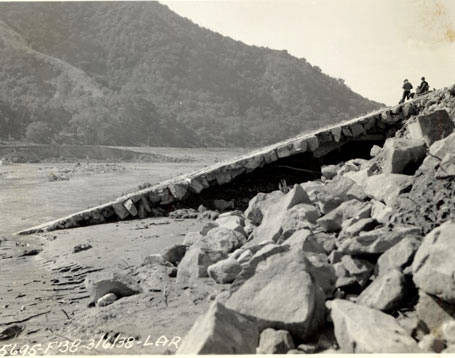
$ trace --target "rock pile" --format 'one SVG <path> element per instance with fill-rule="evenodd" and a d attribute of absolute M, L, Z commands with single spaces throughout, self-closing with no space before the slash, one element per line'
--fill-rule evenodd
<path fill-rule="evenodd" d="M 387 140 L 382 148 L 375 146 L 370 160 L 357 159 L 323 168 L 321 180 L 296 184 L 287 192 L 260 193 L 251 200 L 246 212 L 234 211 L 224 213 L 198 233 L 188 233 L 184 247 L 174 248 L 175 255 L 168 253 L 167 260 L 177 267 L 177 282 L 182 288 L 198 286 L 204 276 L 212 279 L 222 288 L 207 312 L 199 318 L 185 338 L 177 354 L 315 353 L 319 352 L 378 353 L 455 352 L 455 246 L 455 202 L 455 135 L 452 117 L 445 111 L 431 111 L 430 104 L 428 112 L 409 119 L 403 129 Z"/>

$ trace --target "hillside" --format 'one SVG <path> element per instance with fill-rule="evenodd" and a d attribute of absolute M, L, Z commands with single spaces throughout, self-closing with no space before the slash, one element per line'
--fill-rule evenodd
<path fill-rule="evenodd" d="M 246 45 L 203 28 L 176 14 L 157 2 L 72 2 L 68 3 L 0 3 L 0 45 L 2 53 L 0 60 L 0 137 L 19 139 L 26 135 L 34 141 L 91 144 L 173 146 L 250 146 L 267 144 L 306 130 L 337 122 L 377 108 L 381 105 L 368 100 L 350 90 L 342 80 L 329 77 L 303 59 L 297 59 L 286 52 Z"/>

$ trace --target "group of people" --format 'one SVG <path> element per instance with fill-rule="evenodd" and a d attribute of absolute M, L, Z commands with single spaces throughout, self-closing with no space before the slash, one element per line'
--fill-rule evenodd
<path fill-rule="evenodd" d="M 402 98 L 399 103 L 401 104 L 402 103 L 406 100 L 412 98 L 416 95 L 420 95 L 425 93 L 429 91 L 429 85 L 427 81 L 426 82 L 425 77 L 421 77 L 421 83 L 416 89 L 415 93 L 411 93 L 411 91 L 413 87 L 411 83 L 406 79 L 404 80 L 403 89 L 403 94 Z"/>

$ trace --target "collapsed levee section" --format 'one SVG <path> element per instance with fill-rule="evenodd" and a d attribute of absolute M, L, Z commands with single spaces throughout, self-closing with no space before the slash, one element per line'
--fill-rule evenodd
<path fill-rule="evenodd" d="M 309 133 L 300 135 L 278 143 L 253 151 L 247 155 L 204 168 L 195 172 L 180 176 L 145 189 L 119 197 L 114 201 L 79 212 L 17 233 L 25 234 L 99 224 L 130 219 L 164 215 L 168 212 L 180 207 L 194 207 L 200 204 L 204 204 L 210 207 L 210 201 L 221 198 L 234 200 L 238 208 L 243 208 L 249 199 L 260 191 L 266 192 L 277 189 L 277 183 L 284 178 L 289 185 L 320 177 L 321 165 L 337 160 L 348 159 L 370 152 L 365 149 L 373 144 L 380 143 L 400 129 L 404 120 L 420 112 L 424 107 L 426 100 L 425 96 L 411 102 L 377 111 L 361 117 Z"/>

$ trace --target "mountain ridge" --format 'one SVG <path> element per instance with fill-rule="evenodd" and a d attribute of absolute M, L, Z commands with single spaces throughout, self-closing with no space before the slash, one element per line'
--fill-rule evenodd
<path fill-rule="evenodd" d="M 40 122 L 48 126 L 48 133 L 38 137 L 43 140 L 90 144 L 130 145 L 211 146 L 248 146 L 269 144 L 294 134 L 355 116 L 378 108 L 382 105 L 366 99 L 350 90 L 342 81 L 324 75 L 318 67 L 310 64 L 304 59 L 297 59 L 286 52 L 248 45 L 204 28 L 172 12 L 165 6 L 155 2 L 121 3 L 0 3 L 0 19 L 23 40 L 22 46 L 67 63 L 77 70 L 66 78 L 45 78 L 41 83 L 29 80 L 52 72 L 55 66 L 39 67 L 28 64 L 28 58 L 18 64 L 11 64 L 18 55 L 10 46 L 10 61 L 1 58 L 0 84 L 8 84 L 22 94 L 15 99 L 4 87 L 0 92 L 0 117 L 14 118 L 15 125 L 6 126 L 0 118 L 0 128 L 5 136 L 16 138 L 23 136 L 31 122 Z M 90 91 L 84 90 L 84 82 L 95 84 L 101 94 L 95 98 Z M 5 26 L 0 28 L 3 43 L 12 41 L 5 38 Z M 54 96 L 65 90 L 68 97 L 62 100 Z M 71 82 L 77 72 L 79 87 Z M 22 83 L 31 81 L 27 87 Z"/>

